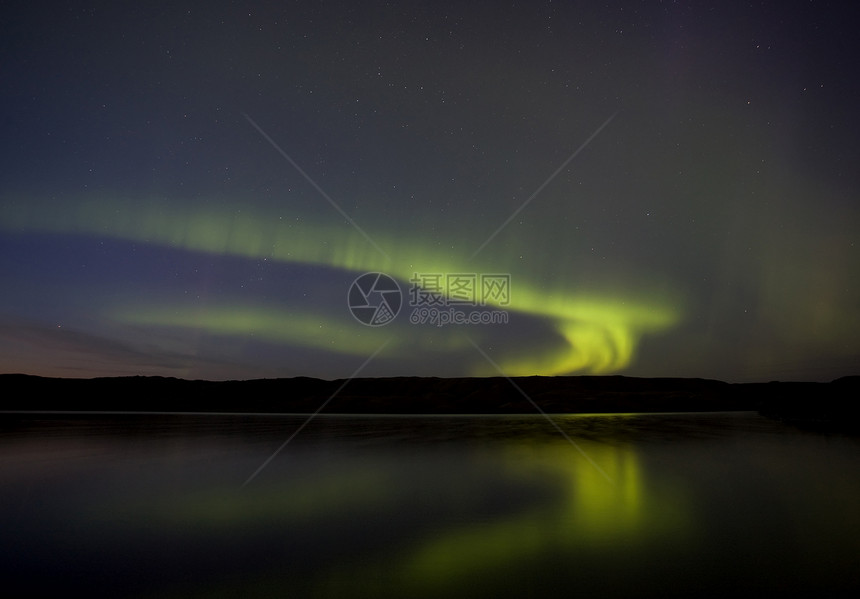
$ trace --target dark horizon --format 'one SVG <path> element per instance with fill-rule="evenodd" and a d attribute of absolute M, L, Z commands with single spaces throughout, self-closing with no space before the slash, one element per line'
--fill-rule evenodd
<path fill-rule="evenodd" d="M 667 413 L 748 411 L 829 430 L 856 431 L 860 425 L 860 408 L 855 400 L 860 390 L 860 376 L 846 376 L 828 383 L 794 382 L 731 383 L 706 379 L 628 377 L 621 375 L 539 377 L 393 377 L 328 380 L 305 377 L 223 381 L 188 380 L 175 378 L 134 376 L 85 379 L 65 379 L 0 374 L 0 386 L 8 389 L 6 404 L 1 412 L 7 415 L 34 413 L 78 414 L 240 414 L 373 415 L 547 415 Z"/>
<path fill-rule="evenodd" d="M 352 380 L 424 379 L 455 380 L 508 379 L 512 380 L 525 379 L 559 379 L 572 378 L 593 379 L 662 380 L 693 381 L 707 381 L 735 385 L 751 385 L 771 383 L 796 383 L 825 384 L 838 381 L 859 378 L 860 374 L 846 374 L 837 376 L 831 379 L 781 379 L 759 380 L 727 380 L 716 378 L 693 376 L 640 376 L 621 373 L 601 374 L 589 374 L 577 373 L 553 375 L 518 375 L 510 376 L 502 373 L 473 376 L 402 375 L 398 374 L 380 376 L 330 377 L 318 377 L 299 374 L 278 377 L 238 378 L 194 378 L 170 375 L 154 374 L 135 374 L 72 376 L 53 376 L 36 374 L 25 372 L 0 372 L 0 378 L 20 377 L 38 379 L 68 380 L 127 379 L 160 379 L 190 382 L 217 383 L 234 383 L 302 379 L 316 380 L 328 382 L 340 382 Z"/>

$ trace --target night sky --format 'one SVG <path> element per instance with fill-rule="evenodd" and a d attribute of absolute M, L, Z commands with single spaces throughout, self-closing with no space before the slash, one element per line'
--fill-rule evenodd
<path fill-rule="evenodd" d="M 0 22 L 0 371 L 56 376 L 153 375 L 211 379 L 291 377 L 614 374 L 719 378 L 728 381 L 827 380 L 860 371 L 860 118 L 860 51 L 854 7 L 849 2 L 209 2 L 5 3 Z M 478 320 L 439 325 L 442 314 Z"/>

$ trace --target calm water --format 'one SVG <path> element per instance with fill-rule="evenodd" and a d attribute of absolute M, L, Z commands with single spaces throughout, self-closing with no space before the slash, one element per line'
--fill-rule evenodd
<path fill-rule="evenodd" d="M 0 416 L 0 595 L 87 593 L 100 596 L 209 597 L 501 597 L 689 597 L 757 593 L 761 596 L 842 596 L 860 587 L 860 438 L 809 433 L 748 413 L 683 415 L 553 416 L 572 443 L 542 417 L 316 417 L 246 485 L 242 485 L 304 421 L 304 417 L 134 416 L 71 417 Z"/>

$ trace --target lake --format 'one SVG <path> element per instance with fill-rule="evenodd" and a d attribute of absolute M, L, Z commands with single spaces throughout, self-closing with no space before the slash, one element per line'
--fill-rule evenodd
<path fill-rule="evenodd" d="M 747 412 L 732 413 L 620 415 L 523 416 L 318 416 L 309 422 L 305 416 L 221 415 L 0 415 L 0 577 L 3 595 L 93 595 L 119 597 L 555 597 L 724 597 L 739 593 L 766 596 L 844 596 L 860 589 L 860 438 L 806 431 Z"/>

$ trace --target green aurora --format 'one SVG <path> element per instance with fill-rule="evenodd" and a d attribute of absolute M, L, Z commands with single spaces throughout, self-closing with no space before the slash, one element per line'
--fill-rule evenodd
<path fill-rule="evenodd" d="M 511 263 L 487 251 L 473 259 L 467 254 L 439 248 L 438 244 L 413 238 L 405 242 L 381 231 L 368 233 L 346 224 L 339 227 L 304 223 L 295 227 L 287 220 L 237 209 L 177 209 L 167 202 L 120 201 L 115 199 L 47 207 L 31 202 L 3 202 L 0 226 L 12 230 L 78 235 L 157 245 L 191 252 L 330 267 L 355 273 L 384 272 L 405 284 L 417 273 L 506 273 L 512 278 L 509 302 L 491 307 L 536 318 L 548 324 L 559 338 L 541 348 L 500 357 L 497 364 L 506 375 L 557 375 L 577 372 L 608 373 L 624 370 L 634 358 L 642 336 L 667 331 L 681 320 L 680 296 L 662 286 L 642 291 L 586 292 L 559 279 L 542 280 L 527 269 L 513 270 L 506 267 Z M 220 336 L 253 335 L 272 342 L 320 349 L 348 355 L 369 355 L 389 339 L 386 351 L 396 353 L 426 342 L 427 336 L 417 336 L 414 327 L 372 328 L 335 319 L 326 314 L 259 305 L 209 305 L 205 308 L 183 305 L 156 305 L 139 301 L 113 307 L 109 317 L 119 323 L 158 327 L 186 328 Z M 433 349 L 444 351 L 468 345 L 458 330 L 447 334 L 431 334 Z M 495 367 L 485 364 L 476 366 L 470 374 L 495 374 Z"/>
<path fill-rule="evenodd" d="M 0 304 L 0 358 L 6 371 L 58 376 L 159 375 L 202 378 L 347 377 L 370 355 L 365 376 L 453 376 L 499 374 L 495 365 L 510 375 L 584 373 L 717 378 L 730 381 L 829 380 L 855 372 L 860 354 L 860 245 L 857 44 L 850 7 L 749 5 L 521 3 L 495 7 L 325 3 L 276 3 L 251 11 L 233 3 L 216 3 L 204 10 L 111 8 L 68 19 L 22 4 L 9 12 L 5 51 L 3 186 L 0 190 L 0 273 L 5 293 Z M 503 273 L 511 276 L 511 303 L 500 307 L 511 319 L 502 326 L 410 326 L 408 313 L 376 331 L 359 325 L 344 306 L 350 283 L 367 271 L 391 274 L 405 290 L 415 273 Z"/>

